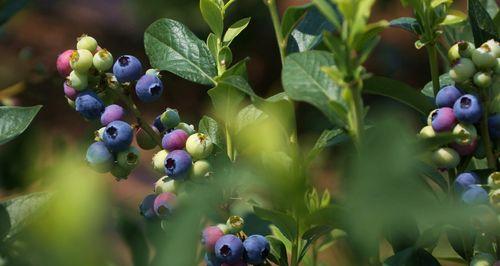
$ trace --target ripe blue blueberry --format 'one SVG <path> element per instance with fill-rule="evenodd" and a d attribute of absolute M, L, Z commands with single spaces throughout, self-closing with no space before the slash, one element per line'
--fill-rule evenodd
<path fill-rule="evenodd" d="M 158 195 L 157 195 L 154 201 L 154 211 L 158 217 L 162 218 L 166 218 L 167 217 L 172 213 L 175 208 L 176 204 L 176 198 L 175 194 L 169 192 L 165 192 Z"/>
<path fill-rule="evenodd" d="M 453 109 L 452 109 L 448 107 L 443 107 L 432 112 L 430 116 L 431 125 L 435 132 L 438 132 L 451 131 L 456 124 L 457 123 Z"/>
<path fill-rule="evenodd" d="M 456 117 L 460 122 L 464 122 L 466 123 L 473 124 L 478 122 L 482 115 L 482 108 L 480 103 L 476 96 L 469 94 L 467 94 L 460 97 L 455 103 L 453 107 L 453 110 Z"/>
<path fill-rule="evenodd" d="M 136 85 L 135 90 L 136 94 L 141 101 L 146 102 L 151 102 L 156 100 L 160 98 L 163 92 L 163 84 L 161 80 L 157 76 L 145 74 L 138 81 Z"/>
<path fill-rule="evenodd" d="M 176 127 L 180 122 L 180 117 L 177 110 L 169 108 L 168 108 L 160 115 L 161 122 L 165 127 L 166 129 L 170 129 Z"/>
<path fill-rule="evenodd" d="M 453 187 L 456 194 L 460 195 L 464 192 L 470 187 L 479 183 L 479 179 L 477 175 L 475 173 L 471 172 L 463 172 L 456 177 Z"/>
<path fill-rule="evenodd" d="M 156 117 L 153 123 L 153 127 L 154 127 L 161 133 L 163 133 L 166 129 L 162 122 L 161 121 L 161 115 L 160 115 Z"/>
<path fill-rule="evenodd" d="M 131 126 L 127 123 L 119 120 L 111 122 L 107 125 L 103 135 L 103 140 L 107 147 L 113 152 L 117 152 L 125 150 L 129 147 L 132 142 L 133 136 L 133 132 Z"/>
<path fill-rule="evenodd" d="M 464 203 L 471 205 L 484 204 L 488 203 L 489 199 L 488 194 L 486 190 L 478 186 L 471 186 L 462 194 L 461 198 Z"/>
<path fill-rule="evenodd" d="M 231 234 L 228 234 L 223 236 L 216 242 L 215 247 L 215 253 L 217 258 L 223 263 L 234 263 L 240 261 L 242 257 L 243 253 L 243 244 L 241 240 L 237 237 Z"/>
<path fill-rule="evenodd" d="M 137 80 L 141 77 L 142 71 L 142 65 L 140 61 L 136 57 L 129 55 L 123 55 L 118 58 L 113 67 L 113 72 L 118 82 L 122 83 L 129 82 Z"/>
<path fill-rule="evenodd" d="M 192 165 L 192 159 L 190 155 L 186 151 L 182 150 L 175 150 L 167 154 L 165 161 L 164 160 L 165 171 L 168 176 L 175 180 L 184 179 L 189 171 Z"/>
<path fill-rule="evenodd" d="M 154 203 L 156 196 L 155 194 L 149 194 L 144 198 L 139 207 L 140 214 L 146 218 L 151 220 L 156 218 L 156 214 L 154 210 Z"/>
<path fill-rule="evenodd" d="M 110 171 L 113 166 L 114 158 L 112 153 L 108 149 L 103 142 L 96 142 L 91 144 L 87 150 L 86 156 L 86 160 L 91 167 L 97 171 L 102 173 Z"/>
<path fill-rule="evenodd" d="M 79 93 L 76 99 L 75 104 L 75 110 L 79 113 L 85 118 L 90 120 L 99 118 L 101 114 L 105 108 L 104 104 L 100 98 L 92 91 L 86 91 Z"/>
<path fill-rule="evenodd" d="M 489 130 L 490 138 L 495 140 L 500 139 L 500 113 L 489 117 L 488 120 L 488 126 Z"/>
<path fill-rule="evenodd" d="M 256 265 L 264 263 L 268 256 L 270 251 L 270 245 L 267 239 L 260 235 L 251 235 L 243 242 L 244 250 L 244 260 L 248 263 Z"/>
<path fill-rule="evenodd" d="M 100 119 L 103 126 L 105 126 L 114 121 L 123 119 L 124 114 L 124 110 L 121 106 L 114 104 L 107 106 L 102 114 Z"/>
<path fill-rule="evenodd" d="M 180 129 L 176 129 L 164 135 L 163 139 L 162 140 L 162 145 L 164 149 L 169 151 L 180 150 L 184 148 L 186 144 L 186 140 L 188 139 L 188 134 L 184 131 Z"/>
<path fill-rule="evenodd" d="M 462 92 L 459 89 L 452 85 L 451 85 L 443 87 L 436 96 L 436 105 L 441 108 L 442 107 L 448 107 L 452 108 L 455 102 L 458 98 L 462 96 Z"/>
<path fill-rule="evenodd" d="M 219 227 L 215 226 L 209 226 L 204 229 L 202 233 L 202 239 L 201 241 L 204 246 L 206 251 L 211 253 L 214 252 L 214 248 L 217 241 L 223 236 L 224 236 L 224 233 Z"/>

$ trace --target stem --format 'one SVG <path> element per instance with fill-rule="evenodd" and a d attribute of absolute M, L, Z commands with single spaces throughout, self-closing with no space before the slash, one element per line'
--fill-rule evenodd
<path fill-rule="evenodd" d="M 291 259 L 291 266 L 298 266 L 299 264 L 299 240 L 300 242 L 299 235 L 300 235 L 299 228 L 299 220 L 297 216 L 296 223 L 296 231 L 297 233 L 295 238 L 292 244 Z"/>
<path fill-rule="evenodd" d="M 228 123 L 226 121 L 225 126 L 226 144 L 227 154 L 229 158 L 233 163 L 235 159 L 234 156 L 234 149 L 233 149 L 231 133 L 230 132 Z"/>
<path fill-rule="evenodd" d="M 488 168 L 492 169 L 496 169 L 496 159 L 493 150 L 493 146 L 491 141 L 489 132 L 488 127 L 488 116 L 489 102 L 487 98 L 483 93 L 483 114 L 481 119 L 480 128 L 482 138 L 486 154 Z"/>
<path fill-rule="evenodd" d="M 280 20 L 276 3 L 276 0 L 264 0 L 266 4 L 268 7 L 271 17 L 276 37 L 280 54 L 281 62 L 283 66 L 285 55 L 286 57 L 286 41 L 285 41 L 281 31 Z"/>
<path fill-rule="evenodd" d="M 348 120 L 349 132 L 351 136 L 358 151 L 361 149 L 363 140 L 364 130 L 363 107 L 363 103 L 361 95 L 361 89 L 360 85 L 356 85 L 352 86 L 348 86 L 343 90 L 347 90 L 346 93 L 350 94 L 348 98 L 349 110 Z"/>
<path fill-rule="evenodd" d="M 434 95 L 436 96 L 440 88 L 439 75 L 439 71 L 438 60 L 436 44 L 432 43 L 427 45 L 428 54 L 432 81 Z"/>

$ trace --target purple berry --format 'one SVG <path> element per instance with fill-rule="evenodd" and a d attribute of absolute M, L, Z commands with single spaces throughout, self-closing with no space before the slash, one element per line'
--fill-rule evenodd
<path fill-rule="evenodd" d="M 106 145 L 111 151 L 115 152 L 119 152 L 125 150 L 129 147 L 132 142 L 133 138 L 133 132 L 132 127 L 127 123 L 119 120 L 109 123 L 105 128 L 103 136 L 103 140 Z"/>
<path fill-rule="evenodd" d="M 162 122 L 161 121 L 161 115 L 160 115 L 156 117 L 153 123 L 153 125 L 159 132 L 163 133 L 166 129 Z"/>
<path fill-rule="evenodd" d="M 484 189 L 478 186 L 471 186 L 462 194 L 461 198 L 463 202 L 469 205 L 484 204 L 488 203 L 489 200 L 487 191 Z"/>
<path fill-rule="evenodd" d="M 163 139 L 162 140 L 162 145 L 165 150 L 170 151 L 185 149 L 184 148 L 187 140 L 189 136 L 186 132 L 180 129 L 176 129 L 164 135 Z"/>
<path fill-rule="evenodd" d="M 140 61 L 136 57 L 129 55 L 123 55 L 118 58 L 113 67 L 113 72 L 118 82 L 122 83 L 129 82 L 137 80 L 141 77 L 142 71 L 142 65 Z"/>
<path fill-rule="evenodd" d="M 479 183 L 479 179 L 477 175 L 475 173 L 471 172 L 466 172 L 459 174 L 456 178 L 453 185 L 455 193 L 459 194 L 460 195 L 465 192 L 468 188 Z"/>
<path fill-rule="evenodd" d="M 154 211 L 158 217 L 163 218 L 165 218 L 169 216 L 173 211 L 175 207 L 176 203 L 176 198 L 175 194 L 169 192 L 165 192 L 160 194 L 155 198 L 154 203 Z"/>
<path fill-rule="evenodd" d="M 75 101 L 75 108 L 77 112 L 87 119 L 91 120 L 99 118 L 101 114 L 104 110 L 104 104 L 100 98 L 92 91 L 85 91 L 80 93 L 79 93 Z"/>
<path fill-rule="evenodd" d="M 56 64 L 57 70 L 61 76 L 62 77 L 66 77 L 71 73 L 72 69 L 70 65 L 70 58 L 74 50 L 66 50 L 58 56 Z"/>
<path fill-rule="evenodd" d="M 73 101 L 75 101 L 78 94 L 78 91 L 68 85 L 66 81 L 65 81 L 63 85 L 64 91 L 65 96 L 69 99 Z"/>
<path fill-rule="evenodd" d="M 175 180 L 184 179 L 189 171 L 192 165 L 192 159 L 190 155 L 186 151 L 182 150 L 174 150 L 169 153 L 165 159 L 164 166 L 165 164 L 165 171 L 168 176 Z"/>
<path fill-rule="evenodd" d="M 441 108 L 442 107 L 448 107 L 452 108 L 455 102 L 458 98 L 462 96 L 462 92 L 459 89 L 452 85 L 451 85 L 444 87 L 440 90 L 436 96 L 436 105 Z"/>
<path fill-rule="evenodd" d="M 86 156 L 86 160 L 91 167 L 95 170 L 102 173 L 110 171 L 113 166 L 114 158 L 112 154 L 108 149 L 103 142 L 96 142 L 91 144 L 87 150 Z"/>
<path fill-rule="evenodd" d="M 244 260 L 248 263 L 256 265 L 264 263 L 268 256 L 270 252 L 270 245 L 268 241 L 264 236 L 258 235 L 251 235 L 243 242 L 244 250 Z"/>
<path fill-rule="evenodd" d="M 494 115 L 489 117 L 488 120 L 488 126 L 489 130 L 490 138 L 495 140 L 500 139 L 500 114 L 496 114 Z"/>
<path fill-rule="evenodd" d="M 124 114 L 124 110 L 121 106 L 114 104 L 111 105 L 107 106 L 101 116 L 101 123 L 104 127 L 105 126 L 114 121 L 123 119 Z"/>
<path fill-rule="evenodd" d="M 242 259 L 243 251 L 243 244 L 241 240 L 237 237 L 231 234 L 222 236 L 216 243 L 215 246 L 215 254 L 218 259 L 223 263 L 234 263 L 239 261 Z"/>
<path fill-rule="evenodd" d="M 480 103 L 478 99 L 473 95 L 467 94 L 460 97 L 455 103 L 453 107 L 454 114 L 459 121 L 471 124 L 477 123 L 482 115 L 482 108 Z"/>
<path fill-rule="evenodd" d="M 224 233 L 219 227 L 215 226 L 210 226 L 206 228 L 205 228 L 202 233 L 202 243 L 204 246 L 207 252 L 211 252 L 210 253 L 214 251 L 214 247 L 216 243 L 224 234 Z"/>
<path fill-rule="evenodd" d="M 151 75 L 143 75 L 138 81 L 135 88 L 136 94 L 141 101 L 146 102 L 151 102 L 156 100 L 160 98 L 163 92 L 163 84 L 161 80 L 157 76 Z"/>
<path fill-rule="evenodd" d="M 460 156 L 466 156 L 474 153 L 477 147 L 478 142 L 477 139 L 475 139 L 469 144 L 462 144 L 454 143 L 450 144 L 450 147 L 454 149 Z"/>
<path fill-rule="evenodd" d="M 431 125 L 435 132 L 438 132 L 451 131 L 456 124 L 457 122 L 454 114 L 453 109 L 452 109 L 448 107 L 444 107 L 434 111 L 431 115 Z"/>
<path fill-rule="evenodd" d="M 156 214 L 154 210 L 154 202 L 156 198 L 156 196 L 155 194 L 151 194 L 149 195 L 148 195 L 144 198 L 139 207 L 140 213 L 143 216 L 148 219 L 152 219 L 156 218 Z"/>

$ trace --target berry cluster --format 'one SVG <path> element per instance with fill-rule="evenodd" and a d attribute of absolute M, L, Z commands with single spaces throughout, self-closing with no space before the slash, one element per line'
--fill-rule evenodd
<path fill-rule="evenodd" d="M 208 266 L 244 266 L 249 264 L 254 265 L 260 265 L 265 263 L 270 252 L 270 245 L 267 239 L 261 235 L 253 235 L 246 237 L 242 230 L 245 221 L 240 216 L 232 216 L 228 219 L 226 224 L 219 224 L 215 226 L 206 227 L 203 231 L 202 236 L 202 243 L 206 251 L 205 260 Z"/>
<path fill-rule="evenodd" d="M 420 131 L 420 136 L 424 138 L 434 137 L 436 133 L 449 132 L 463 135 L 447 147 L 443 147 L 434 151 L 431 158 L 436 167 L 443 169 L 449 169 L 456 168 L 460 161 L 460 156 L 474 155 L 479 158 L 484 157 L 478 148 L 478 133 L 476 126 L 482 118 L 484 113 L 493 113 L 488 117 L 489 133 L 491 140 L 500 140 L 500 114 L 492 114 L 497 110 L 483 106 L 482 99 L 491 94 L 490 89 L 500 81 L 500 46 L 498 42 L 490 40 L 477 49 L 469 42 L 459 42 L 450 49 L 449 56 L 453 63 L 453 66 L 449 73 L 450 77 L 455 81 L 455 85 L 449 85 L 442 88 L 435 97 L 435 103 L 438 108 L 430 113 L 426 126 Z"/>
<path fill-rule="evenodd" d="M 477 174 L 469 171 L 459 174 L 456 178 L 454 182 L 453 188 L 456 195 L 460 198 L 462 202 L 469 205 L 486 204 L 490 203 L 494 208 L 500 211 L 500 172 L 494 172 L 488 176 L 487 184 L 481 184 L 481 181 Z"/>

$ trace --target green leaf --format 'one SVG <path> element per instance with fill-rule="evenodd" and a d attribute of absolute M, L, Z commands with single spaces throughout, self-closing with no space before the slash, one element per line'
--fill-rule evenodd
<path fill-rule="evenodd" d="M 199 122 L 199 132 L 200 132 L 209 136 L 214 144 L 220 148 L 224 150 L 225 148 L 224 134 L 222 130 L 219 126 L 216 120 L 208 116 L 203 116 L 203 117 Z"/>
<path fill-rule="evenodd" d="M 304 5 L 298 6 L 292 6 L 288 8 L 287 9 L 284 14 L 282 19 L 281 28 L 282 35 L 286 38 L 288 38 L 288 37 L 291 32 L 303 17 L 306 13 L 312 6 L 312 5 L 313 4 L 309 3 Z"/>
<path fill-rule="evenodd" d="M 424 151 L 434 150 L 442 146 L 449 144 L 466 137 L 466 135 L 464 134 L 457 134 L 450 132 L 445 132 L 443 133 L 437 133 L 435 136 L 426 138 L 418 138 L 417 143 Z"/>
<path fill-rule="evenodd" d="M 245 58 L 232 66 L 228 69 L 221 75 L 220 79 L 223 80 L 231 76 L 241 76 L 243 79 L 248 80 L 247 67 L 246 65 L 249 60 L 249 58 Z"/>
<path fill-rule="evenodd" d="M 319 155 L 326 147 L 335 145 L 339 143 L 343 142 L 349 139 L 348 135 L 346 134 L 344 130 L 340 129 L 336 129 L 332 130 L 325 130 L 320 136 L 316 142 L 314 146 L 309 152 L 307 156 L 307 161 L 309 162 L 311 161 Z"/>
<path fill-rule="evenodd" d="M 420 235 L 420 232 L 416 220 L 410 215 L 400 215 L 397 220 L 390 222 L 386 227 L 384 231 L 387 240 L 392 247 L 394 252 L 397 253 L 415 245 Z"/>
<path fill-rule="evenodd" d="M 399 266 L 403 265 L 420 266 L 440 266 L 439 261 L 435 258 L 430 253 L 423 249 L 411 247 L 395 254 L 384 261 L 383 266 Z"/>
<path fill-rule="evenodd" d="M 463 21 L 467 20 L 467 15 L 464 13 L 458 10 L 450 10 L 446 16 L 443 22 L 440 23 L 440 25 L 451 25 L 463 22 Z"/>
<path fill-rule="evenodd" d="M 401 17 L 390 21 L 390 25 L 391 27 L 400 28 L 417 35 L 420 35 L 422 32 L 421 26 L 415 18 L 407 17 Z"/>
<path fill-rule="evenodd" d="M 446 231 L 448 240 L 451 246 L 464 260 L 469 261 L 473 255 L 474 250 L 475 234 L 473 230 L 469 228 L 469 229 L 454 227 L 448 227 Z"/>
<path fill-rule="evenodd" d="M 138 223 L 137 223 L 130 217 L 121 213 L 118 222 L 118 231 L 122 236 L 124 241 L 128 246 L 130 248 L 133 265 L 137 266 L 142 265 L 149 265 L 149 250 L 148 243 L 142 230 Z"/>
<path fill-rule="evenodd" d="M 313 243 L 321 237 L 329 233 L 334 229 L 332 226 L 328 225 L 321 225 L 312 228 L 308 230 L 302 235 L 302 239 L 306 241 L 305 245 L 301 249 L 298 261 L 300 262 L 306 254 L 307 251 L 311 244 Z"/>
<path fill-rule="evenodd" d="M 368 79 L 364 82 L 363 92 L 389 97 L 393 99 L 403 103 L 411 107 L 422 114 L 426 115 L 435 108 L 431 100 L 418 92 L 419 91 L 406 84 L 402 82 L 388 78 L 375 76 Z"/>
<path fill-rule="evenodd" d="M 422 178 L 428 178 L 438 185 L 443 191 L 447 191 L 448 189 L 448 183 L 447 181 L 441 173 L 434 167 L 422 162 L 417 162 L 416 165 L 416 169 L 414 169 L 420 173 L 421 173 Z"/>
<path fill-rule="evenodd" d="M 206 44 L 195 36 L 186 26 L 179 22 L 169 19 L 161 19 L 156 21 L 147 28 L 144 37 L 145 49 L 150 61 L 152 67 L 158 69 L 168 71 L 188 80 L 205 85 L 212 85 L 216 83 L 212 78 L 217 75 L 215 60 Z"/>
<path fill-rule="evenodd" d="M 498 39 L 498 34 L 497 29 L 491 18 L 488 13 L 478 0 L 468 0 L 468 9 L 469 19 L 473 34 L 475 46 L 478 47 L 482 45 L 485 42 L 491 39 Z"/>
<path fill-rule="evenodd" d="M 224 36 L 223 41 L 228 47 L 232 41 L 248 26 L 250 22 L 250 18 L 245 18 L 240 20 L 239 20 L 230 26 L 226 32 Z"/>
<path fill-rule="evenodd" d="M 219 85 L 221 85 L 233 88 L 237 91 L 241 92 L 251 97 L 252 101 L 259 100 L 263 100 L 259 96 L 255 94 L 248 82 L 243 76 L 235 75 L 237 76 L 227 76 L 220 80 Z"/>
<path fill-rule="evenodd" d="M 210 33 L 207 38 L 206 44 L 212 55 L 214 59 L 217 57 L 218 53 L 218 41 L 216 35 L 212 33 Z"/>
<path fill-rule="evenodd" d="M 433 250 L 437 245 L 443 229 L 441 225 L 437 225 L 429 228 L 423 231 L 418 240 L 416 244 L 417 247 Z"/>
<path fill-rule="evenodd" d="M 337 7 L 331 3 L 333 3 L 334 2 L 327 0 L 313 0 L 312 2 L 316 7 L 327 19 L 329 21 L 337 28 L 341 28 L 342 18 L 341 14 L 339 13 Z"/>
<path fill-rule="evenodd" d="M 307 13 L 303 19 L 291 33 L 287 41 L 287 53 L 290 54 L 300 52 L 308 51 L 313 49 L 322 42 L 323 38 L 323 32 L 326 31 L 332 32 L 335 29 L 333 25 L 324 17 L 316 7 L 312 7 Z"/>
<path fill-rule="evenodd" d="M 274 263 L 280 266 L 288 266 L 288 262 L 287 253 L 285 246 L 280 240 L 273 236 L 266 236 L 266 238 L 269 242 L 270 246 L 270 257 L 269 259 Z"/>
<path fill-rule="evenodd" d="M 236 132 L 239 132 L 243 130 L 250 125 L 264 120 L 268 118 L 268 116 L 264 112 L 253 105 L 249 105 L 239 111 L 236 120 Z"/>
<path fill-rule="evenodd" d="M 254 211 L 256 215 L 262 219 L 270 222 L 277 226 L 284 235 L 288 239 L 292 241 L 297 235 L 297 231 L 296 222 L 293 217 L 284 213 L 272 210 L 270 210 L 254 206 Z"/>
<path fill-rule="evenodd" d="M 209 26 L 213 33 L 220 38 L 222 38 L 223 28 L 224 28 L 223 23 L 223 17 L 222 12 L 218 4 L 216 3 L 212 0 L 200 0 L 200 10 L 205 21 Z"/>
<path fill-rule="evenodd" d="M 32 216 L 37 214 L 48 201 L 51 197 L 50 193 L 43 192 L 39 192 L 17 197 L 1 202 L 0 204 L 8 214 L 10 222 L 10 229 L 6 237 L 10 238 L 18 233 L 35 218 Z"/>
<path fill-rule="evenodd" d="M 0 8 L 0 25 L 2 25 L 5 23 L 13 16 L 23 8 L 24 8 L 29 1 L 30 0 L 4 0 L 6 1 L 1 1 Z"/>
<path fill-rule="evenodd" d="M 448 73 L 444 74 L 439 77 L 440 88 L 450 85 L 454 85 L 455 83 L 451 78 Z M 434 98 L 433 86 L 432 81 L 430 82 L 428 82 L 421 91 L 422 94 L 431 98 Z"/>
<path fill-rule="evenodd" d="M 328 75 L 321 70 L 322 67 L 334 65 L 333 57 L 330 53 L 321 51 L 307 51 L 309 52 L 297 53 L 286 57 L 282 74 L 282 80 L 285 91 L 290 98 L 294 100 L 306 102 L 313 105 L 322 111 L 331 122 L 344 126 L 346 120 L 345 115 L 346 105 L 341 96 L 341 89 L 332 81 Z"/>
<path fill-rule="evenodd" d="M 38 106 L 28 107 L 6 107 L 4 106 L 0 107 L 0 145 L 4 144 L 10 141 L 25 131 L 28 127 L 41 108 L 43 106 L 39 105 Z"/>

